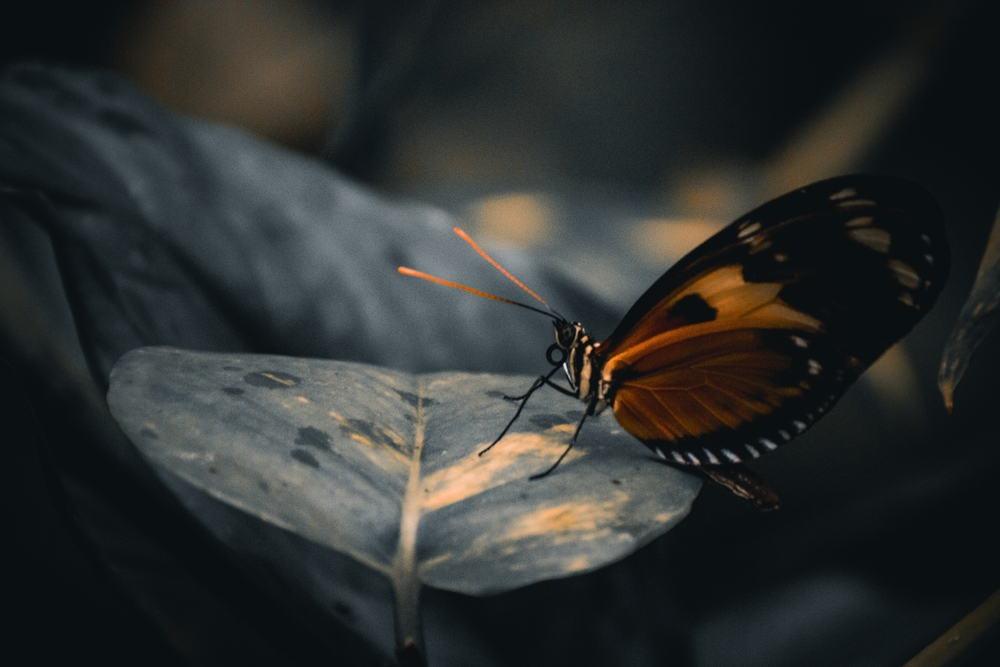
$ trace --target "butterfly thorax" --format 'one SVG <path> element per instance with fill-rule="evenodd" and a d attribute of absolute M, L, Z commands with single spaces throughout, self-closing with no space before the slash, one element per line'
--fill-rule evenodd
<path fill-rule="evenodd" d="M 598 351 L 600 343 L 592 339 L 579 322 L 556 321 L 556 344 L 565 354 L 563 367 L 567 380 L 578 398 L 587 403 L 591 414 L 597 414 L 607 407 L 611 399 L 609 383 L 603 382 L 601 376 L 603 360 Z"/>

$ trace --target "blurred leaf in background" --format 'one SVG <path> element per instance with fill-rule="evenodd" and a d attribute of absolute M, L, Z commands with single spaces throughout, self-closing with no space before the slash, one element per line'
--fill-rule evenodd
<path fill-rule="evenodd" d="M 1000 212 L 996 218 L 971 291 L 945 347 L 939 372 L 938 384 L 949 413 L 953 410 L 955 389 L 967 369 L 976 349 L 996 326 L 1000 313 L 1000 240 Z"/>

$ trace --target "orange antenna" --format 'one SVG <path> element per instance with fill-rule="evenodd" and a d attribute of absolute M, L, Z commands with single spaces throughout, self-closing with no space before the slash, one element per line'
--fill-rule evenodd
<path fill-rule="evenodd" d="M 471 247 L 505 276 L 551 311 L 551 308 L 547 302 L 517 279 L 509 272 L 483 250 L 478 245 L 470 236 L 459 227 L 455 227 L 453 230 L 458 236 L 468 243 Z"/>
<path fill-rule="evenodd" d="M 398 273 L 408 276 L 420 278 L 425 280 L 465 291 L 481 297 L 506 303 L 522 307 L 547 316 L 552 317 L 553 313 L 542 310 L 529 305 L 482 291 L 465 285 L 450 281 L 403 266 L 397 268 Z"/>

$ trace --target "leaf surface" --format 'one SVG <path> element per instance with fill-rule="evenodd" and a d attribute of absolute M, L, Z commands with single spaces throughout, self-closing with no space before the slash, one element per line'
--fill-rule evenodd
<path fill-rule="evenodd" d="M 582 403 L 553 391 L 537 391 L 510 434 L 484 456 L 478 454 L 499 433 L 515 409 L 500 394 L 524 391 L 532 378 L 464 373 L 409 374 L 355 363 L 259 355 L 199 353 L 167 348 L 143 348 L 127 354 L 114 369 L 108 404 L 127 435 L 158 468 L 249 514 L 348 555 L 402 585 L 423 584 L 467 594 L 496 593 L 542 580 L 591 570 L 621 558 L 668 530 L 687 514 L 701 481 L 656 461 L 607 414 L 587 421 L 577 446 L 554 473 L 538 481 L 527 480 L 557 459 L 582 413 Z"/>

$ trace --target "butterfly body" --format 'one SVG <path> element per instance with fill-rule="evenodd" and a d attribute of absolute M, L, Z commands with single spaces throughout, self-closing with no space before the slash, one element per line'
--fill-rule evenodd
<path fill-rule="evenodd" d="M 638 299 L 607 340 L 595 342 L 582 326 L 550 311 L 557 338 L 547 357 L 556 369 L 539 379 L 520 400 L 525 401 L 544 384 L 585 401 L 583 420 L 610 407 L 620 425 L 670 464 L 692 467 L 763 508 L 777 506 L 777 496 L 743 464 L 792 440 L 828 411 L 859 375 L 918 322 L 934 303 L 949 273 L 949 255 L 941 210 L 927 190 L 900 178 L 854 175 L 820 181 L 768 202 L 733 222 L 676 263 Z M 571 387 L 569 391 L 549 380 L 560 365 Z"/>

